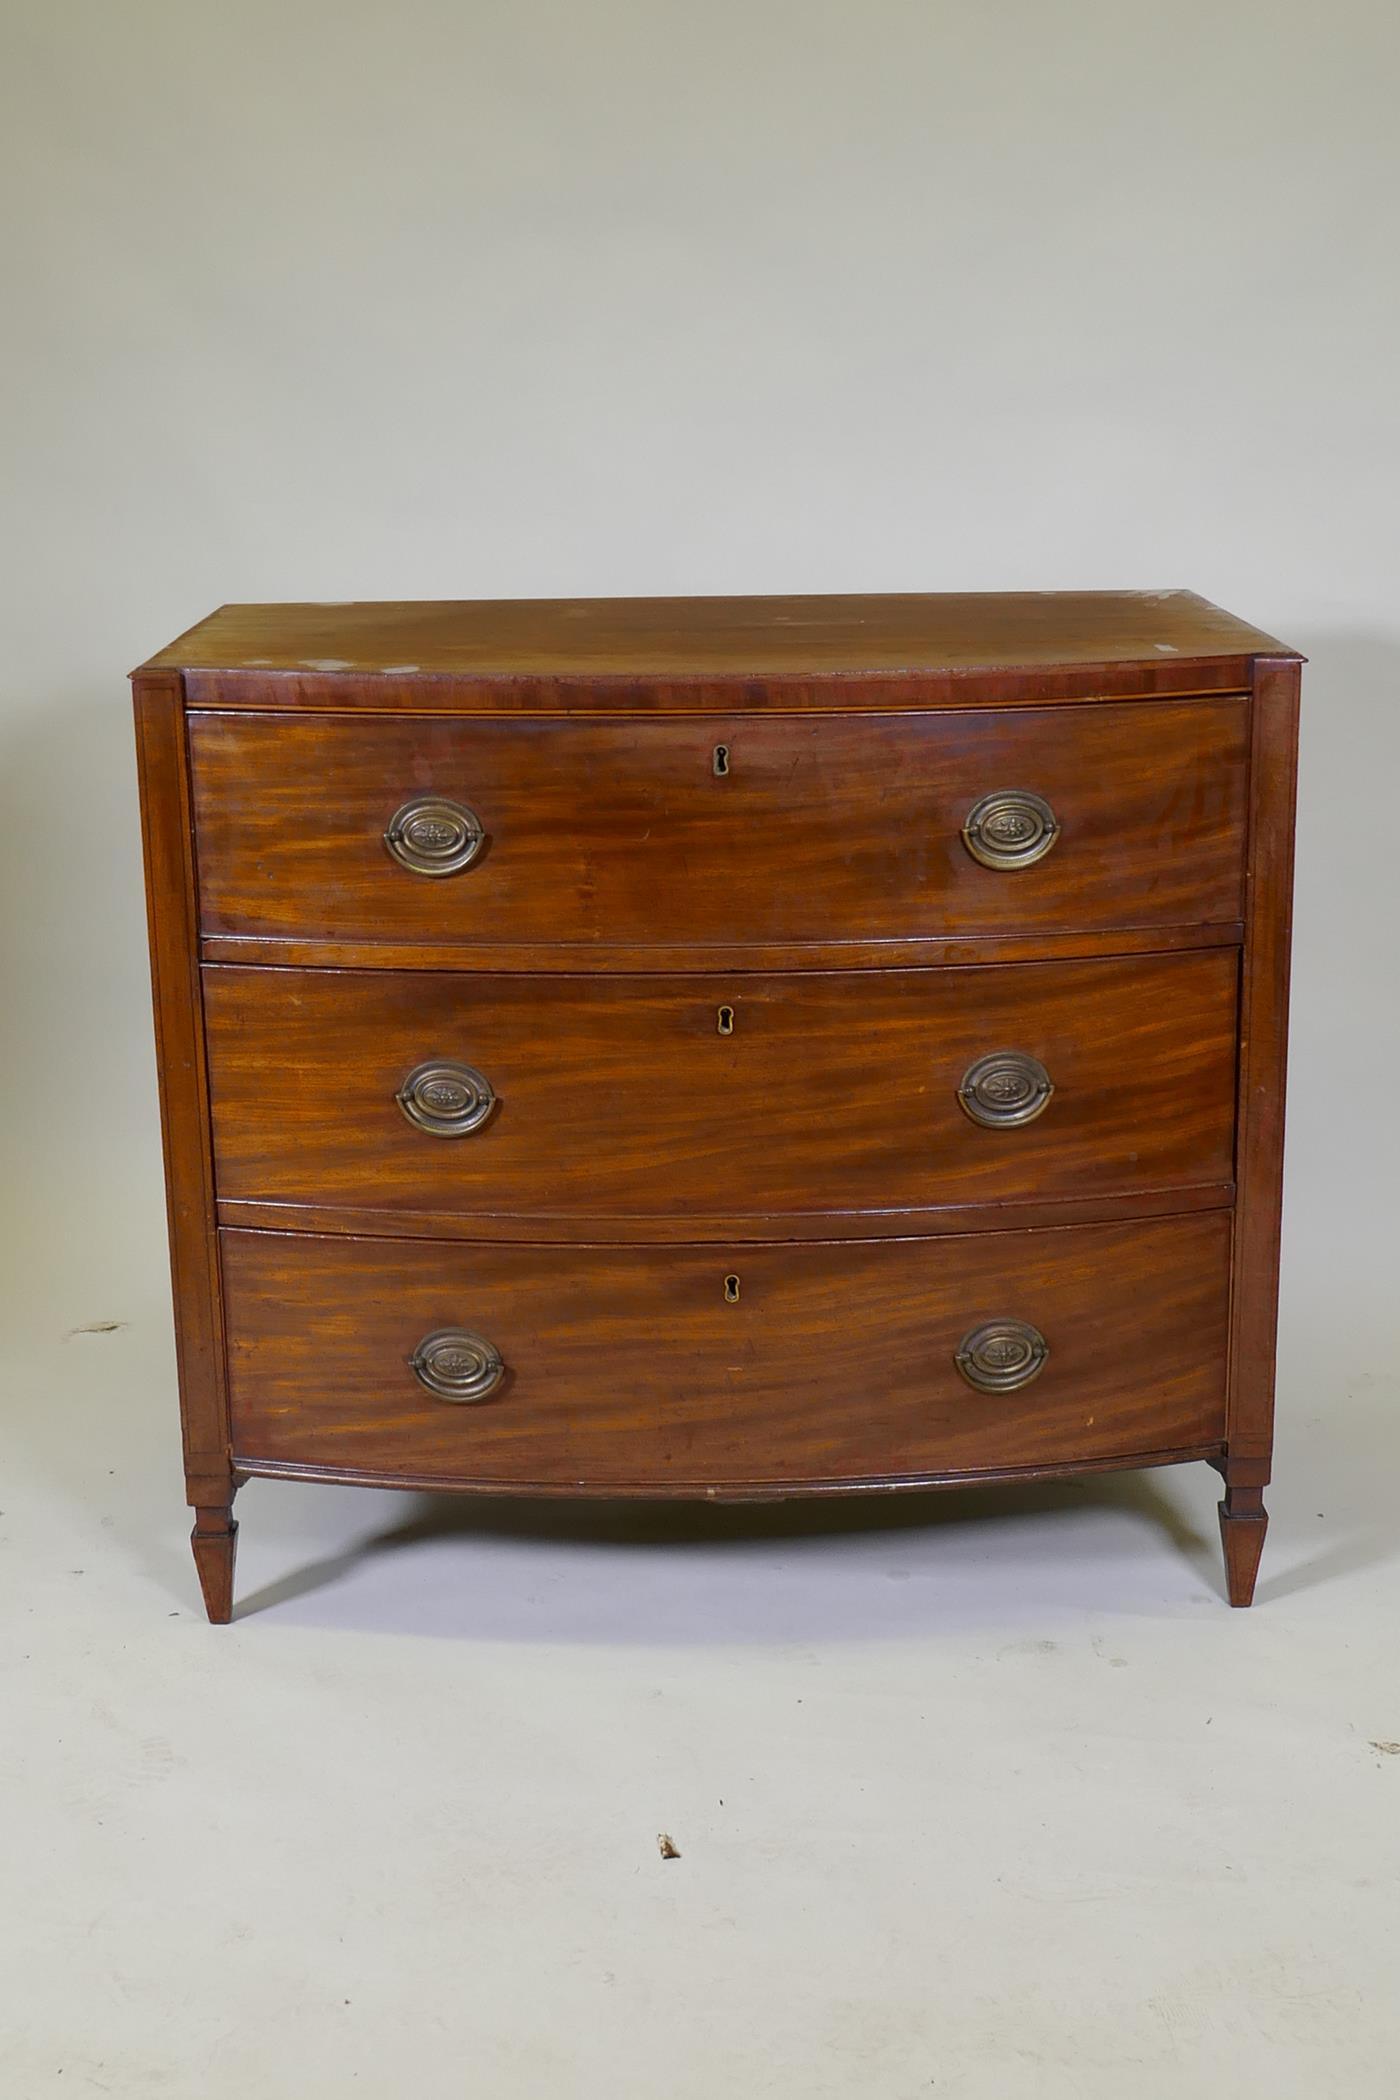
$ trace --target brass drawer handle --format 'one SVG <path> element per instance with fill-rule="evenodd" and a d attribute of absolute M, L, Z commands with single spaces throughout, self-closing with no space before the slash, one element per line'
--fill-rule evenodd
<path fill-rule="evenodd" d="M 1039 1330 L 1029 1323 L 1012 1317 L 989 1321 L 966 1333 L 955 1354 L 956 1366 L 967 1382 L 982 1392 L 1005 1393 L 1026 1385 L 1038 1376 L 1049 1356 L 1048 1345 Z"/>
<path fill-rule="evenodd" d="M 412 873 L 433 877 L 447 877 L 465 869 L 477 858 L 485 842 L 485 833 L 476 813 L 467 806 L 440 796 L 422 795 L 405 802 L 393 816 L 384 834 L 384 843 L 395 860 Z"/>
<path fill-rule="evenodd" d="M 1003 1050 L 985 1054 L 968 1067 L 958 1088 L 958 1099 L 966 1114 L 979 1125 L 998 1128 L 1020 1126 L 1035 1120 L 1045 1109 L 1055 1088 L 1044 1065 L 1031 1054 L 1015 1050 Z"/>
<path fill-rule="evenodd" d="M 442 1330 L 424 1337 L 408 1361 L 420 1383 L 435 1396 L 450 1402 L 468 1404 L 486 1400 L 499 1384 L 506 1370 L 499 1352 L 488 1340 L 465 1330 Z"/>
<path fill-rule="evenodd" d="M 439 1138 L 461 1137 L 480 1128 L 490 1115 L 497 1099 L 489 1082 L 481 1073 L 466 1064 L 435 1059 L 418 1065 L 407 1077 L 394 1098 L 407 1120 L 419 1129 Z"/>
<path fill-rule="evenodd" d="M 969 812 L 961 833 L 966 849 L 981 865 L 1000 870 L 1014 870 L 1032 865 L 1051 851 L 1061 828 L 1048 801 L 1028 790 L 1000 790 L 983 796 Z"/>

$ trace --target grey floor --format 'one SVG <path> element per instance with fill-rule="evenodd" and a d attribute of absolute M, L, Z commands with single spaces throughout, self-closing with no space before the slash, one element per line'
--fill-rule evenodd
<path fill-rule="evenodd" d="M 178 1480 L 165 1305 L 145 1256 L 151 1302 L 87 1308 L 76 1333 L 34 1304 L 30 1345 L 8 1363 L 10 1457 L 0 1532 L 5 1700 L 0 1733 L 4 2100 L 53 2095 L 623 2095 L 962 2095 L 974 2100 L 1392 2093 L 1399 2059 L 1400 1829 L 1400 1581 L 1385 1464 L 1396 1390 L 1379 1379 L 1327 1386 L 1326 1350 L 1285 1329 L 1281 1447 L 1272 1531 L 1255 1611 L 1233 1614 L 1222 1601 L 1213 1476 L 1204 1469 L 845 1508 L 681 1517 L 463 1504 L 260 1482 L 243 1492 L 237 1623 L 212 1631 L 198 1609 Z"/>

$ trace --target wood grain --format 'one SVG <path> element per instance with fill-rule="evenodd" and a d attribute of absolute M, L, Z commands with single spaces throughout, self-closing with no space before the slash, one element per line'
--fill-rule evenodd
<path fill-rule="evenodd" d="M 514 1249 L 224 1232 L 224 1271 L 230 1311 L 230 1378 L 237 1461 L 398 1471 L 419 1479 L 687 1492 L 746 1485 L 901 1478 L 1218 1446 L 1223 1435 L 1229 1228 L 1224 1216 L 1208 1215 L 1127 1226 L 859 1245 L 717 1249 Z M 458 1326 L 491 1339 L 508 1365 L 505 1382 L 487 1403 L 463 1407 L 438 1400 L 418 1385 L 407 1360 L 426 1333 Z M 1010 1314 L 1036 1324 L 1050 1345 L 1050 1361 L 1032 1384 L 1001 1396 L 974 1392 L 954 1367 L 956 1347 L 978 1321 Z M 739 1302 L 725 1301 L 725 1275 L 739 1277 Z"/>
<path fill-rule="evenodd" d="M 466 944 L 479 953 L 541 943 L 718 946 L 766 942 L 799 956 L 804 944 L 1238 922 L 1240 918 L 1247 730 L 1244 702 L 1228 699 L 1134 707 L 813 719 L 732 715 L 638 722 L 413 720 L 193 714 L 191 728 L 204 934 L 380 943 L 390 964 L 394 943 Z M 487 830 L 486 852 L 462 874 L 434 881 L 400 869 L 382 844 L 385 827 L 403 800 L 431 790 L 469 804 Z M 978 865 L 959 833 L 981 795 L 1010 786 L 1046 796 L 1064 827 L 1056 846 L 1035 866 L 1008 873 Z M 713 749 L 728 750 L 730 773 L 714 777 Z"/>
<path fill-rule="evenodd" d="M 133 697 L 144 851 L 146 892 L 183 1448 L 190 1505 L 232 1502 L 228 1420 L 200 978 L 196 952 L 193 843 L 180 682 L 176 675 L 159 673 L 136 676 Z"/>
<path fill-rule="evenodd" d="M 269 690 L 309 679 L 408 684 L 421 706 L 424 687 L 444 677 L 492 685 L 637 685 L 653 696 L 669 683 L 741 681 L 761 688 L 783 680 L 848 681 L 884 676 L 907 682 L 991 673 L 1001 677 L 1120 665 L 1180 682 L 1187 671 L 1224 662 L 1246 673 L 1250 657 L 1282 651 L 1276 640 L 1188 591 L 1147 592 L 907 594 L 599 599 L 225 606 L 151 660 L 151 667 L 185 672 L 196 682 L 222 672 L 226 695 L 249 677 Z"/>
<path fill-rule="evenodd" d="M 196 1522 L 191 1532 L 191 1546 L 207 1616 L 211 1624 L 227 1624 L 232 1620 L 238 1526 L 232 1517 L 230 1496 L 210 1506 L 196 1506 Z"/>
<path fill-rule="evenodd" d="M 859 1239 L 985 1233 L 1157 1217 L 1195 1211 L 1231 1209 L 1235 1192 L 1233 1180 L 1162 1190 L 1138 1190 L 1122 1194 L 999 1203 L 983 1201 L 855 1212 L 676 1211 L 669 1214 L 562 1217 L 492 1212 L 361 1209 L 343 1204 L 319 1205 L 246 1198 L 222 1198 L 216 1207 L 220 1224 L 264 1230 L 560 1246 L 595 1242 L 603 1231 L 612 1245 L 644 1245 Z"/>
<path fill-rule="evenodd" d="M 949 1204 L 1071 1201 L 1229 1182 L 1233 1166 L 1237 954 L 1231 950 L 1124 961 L 1022 965 L 971 970 L 747 976 L 733 983 L 693 977 L 443 975 L 206 968 L 204 989 L 219 1197 L 414 1213 L 506 1214 L 535 1220 L 681 1222 L 693 1237 L 710 1214 L 912 1213 Z M 488 1122 L 471 1134 L 443 1141 L 412 1126 L 394 1100 L 411 1069 L 436 1058 L 454 1058 L 484 1073 L 498 1098 Z M 1041 1060 L 1056 1090 L 1036 1121 L 1009 1130 L 979 1127 L 961 1109 L 957 1088 L 976 1057 L 1012 1046 Z M 718 1033 L 719 1005 L 728 1006 L 734 1033 Z"/>
<path fill-rule="evenodd" d="M 1208 1458 L 1226 1480 L 1221 1520 L 1232 1603 L 1253 1597 L 1271 1464 L 1299 658 L 1189 592 L 222 608 L 134 676 L 186 1473 L 196 1561 L 211 1618 L 232 1614 L 235 1488 L 247 1473 L 512 1493 L 780 1498 Z M 403 800 L 431 790 L 471 804 L 487 831 L 478 865 L 447 882 L 412 877 L 390 860 L 381 834 Z M 500 1100 L 480 1134 L 448 1143 L 411 1130 L 392 1101 L 410 1065 L 442 1054 L 484 1069 Z M 972 803 L 997 787 L 1044 794 L 1064 828 L 1047 858 L 1013 875 L 980 868 L 959 837 Z M 1040 1056 L 1057 1086 L 1046 1116 L 1020 1130 L 982 1131 L 956 1105 L 962 1069 L 986 1048 Z M 489 1335 L 509 1366 L 496 1396 L 465 1408 L 429 1396 L 408 1363 L 425 1332 L 458 1324 Z M 1004 1314 L 1035 1321 L 1051 1345 L 1042 1375 L 1010 1395 L 974 1393 L 953 1362 L 967 1328 Z"/>
<path fill-rule="evenodd" d="M 1227 1466 L 1227 1489 L 1219 1507 L 1219 1522 L 1226 1569 L 1227 1595 L 1232 1608 L 1248 1608 L 1253 1602 L 1258 1571 L 1268 1527 L 1268 1516 L 1264 1507 L 1261 1487 L 1242 1485 L 1229 1479 Z"/>
<path fill-rule="evenodd" d="M 1194 1461 L 1217 1465 L 1221 1448 L 1217 1438 L 1197 1446 L 1181 1446 L 1162 1452 L 1133 1451 L 1121 1455 L 1024 1466 L 962 1467 L 946 1472 L 924 1470 L 906 1477 L 888 1473 L 770 1482 L 748 1482 L 674 1487 L 657 1496 L 643 1482 L 621 1487 L 564 1481 L 532 1483 L 526 1491 L 511 1482 L 416 1474 L 401 1467 L 393 1470 L 270 1459 L 245 1462 L 248 1476 L 294 1481 L 508 1497 L 525 1493 L 540 1499 L 628 1500 L 670 1502 L 687 1500 L 718 1504 L 772 1504 L 795 1499 L 829 1500 L 878 1493 L 985 1484 L 1026 1484 L 1115 1471 L 1171 1466 Z"/>
<path fill-rule="evenodd" d="M 1250 687 L 1253 658 L 1248 654 L 1207 660 L 1163 656 L 1137 663 L 1111 661 L 1058 668 L 748 675 L 679 673 L 672 678 L 566 673 L 553 676 L 359 671 L 188 670 L 183 674 L 188 704 L 206 710 L 385 715 L 543 716 L 637 718 L 742 710 L 749 714 L 820 714 L 1036 707 L 1050 703 L 1083 704 L 1242 694 Z"/>
<path fill-rule="evenodd" d="M 215 963 L 360 969 L 525 971 L 539 973 L 671 971 L 782 972 L 795 964 L 791 943 L 687 943 L 650 940 L 638 943 L 535 941 L 509 944 L 460 941 L 369 942 L 215 934 L 201 937 L 201 958 Z M 870 941 L 832 939 L 804 941 L 795 956 L 802 969 L 836 969 L 853 972 L 905 967 L 966 967 L 989 963 L 1087 959 L 1237 945 L 1244 939 L 1241 920 L 1186 925 L 1119 927 L 1094 931 Z"/>
<path fill-rule="evenodd" d="M 1235 1285 L 1232 1318 L 1228 1484 L 1260 1486 L 1267 1480 L 1272 1441 L 1281 1220 L 1300 675 L 1296 662 L 1261 665 L 1252 707 L 1251 777 L 1246 922 L 1239 1057 L 1239 1179 L 1234 1256 Z"/>

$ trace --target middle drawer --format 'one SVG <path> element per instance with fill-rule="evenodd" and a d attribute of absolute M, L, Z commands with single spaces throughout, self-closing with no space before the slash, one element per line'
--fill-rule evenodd
<path fill-rule="evenodd" d="M 960 1204 L 1049 1202 L 1224 1184 L 1232 1178 L 1237 957 L 1234 949 L 1124 959 L 850 973 L 601 976 L 403 973 L 206 966 L 204 980 L 217 1190 L 221 1200 L 422 1214 L 611 1220 L 909 1212 Z"/>

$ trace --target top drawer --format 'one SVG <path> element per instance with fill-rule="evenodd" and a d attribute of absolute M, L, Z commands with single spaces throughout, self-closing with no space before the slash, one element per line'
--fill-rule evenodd
<path fill-rule="evenodd" d="M 191 713 L 190 730 L 202 928 L 206 936 L 477 951 L 503 963 L 530 950 L 758 949 L 1217 925 L 1240 917 L 1247 703 L 1230 695 L 1219 699 L 917 714 L 476 719 Z M 459 820 L 475 854 L 457 873 L 417 872 L 385 844 L 398 812 L 419 798 L 442 798 L 471 814 Z M 410 831 L 402 856 L 409 864 L 457 842 L 449 819 Z M 973 839 L 964 834 L 981 802 L 992 819 Z M 1011 790 L 1012 805 L 985 802 Z"/>

